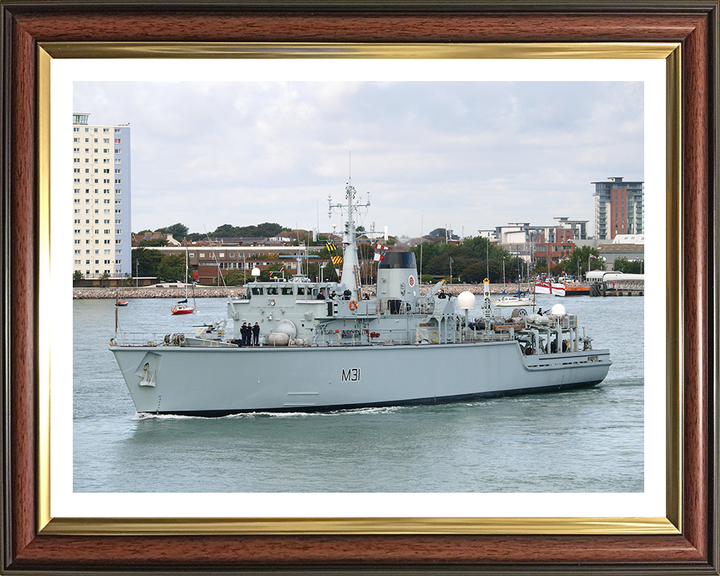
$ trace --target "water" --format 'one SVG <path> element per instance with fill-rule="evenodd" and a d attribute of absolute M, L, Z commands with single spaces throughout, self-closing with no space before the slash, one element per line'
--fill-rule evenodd
<path fill-rule="evenodd" d="M 114 300 L 74 300 L 74 426 L 74 492 L 486 492 L 618 492 L 643 492 L 643 301 L 642 297 L 607 298 L 538 296 L 538 305 L 547 310 L 559 300 L 580 319 L 596 348 L 609 348 L 614 365 L 605 381 L 597 388 L 434 406 L 364 409 L 318 414 L 250 414 L 213 418 L 137 415 L 124 382 L 107 346 L 114 329 Z M 193 326 L 226 317 L 225 299 L 198 299 L 198 313 L 188 316 L 170 316 L 171 299 L 131 300 L 129 307 L 119 309 L 121 331 L 166 333 L 196 330 Z"/>

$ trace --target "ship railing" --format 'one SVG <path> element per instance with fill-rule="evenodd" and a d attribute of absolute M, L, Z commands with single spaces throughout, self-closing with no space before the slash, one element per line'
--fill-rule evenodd
<path fill-rule="evenodd" d="M 111 344 L 114 345 L 126 347 L 138 347 L 157 346 L 163 343 L 162 337 L 154 333 L 128 332 L 123 332 L 121 333 L 116 333 L 114 337 L 111 340 Z"/>
<path fill-rule="evenodd" d="M 466 329 L 456 330 L 451 327 L 445 328 L 434 327 L 420 330 L 401 330 L 381 329 L 357 330 L 359 329 L 317 331 L 307 344 L 311 346 L 348 347 L 356 347 L 372 345 L 416 345 L 457 344 L 462 343 L 507 341 L 513 339 L 513 335 L 507 331 L 502 332 Z"/>
<path fill-rule="evenodd" d="M 185 333 L 160 334 L 153 333 L 129 332 L 123 332 L 115 335 L 111 340 L 111 345 L 115 345 L 123 347 L 145 347 L 172 346 L 213 348 L 230 346 L 227 342 L 203 338 L 187 337 Z"/>
<path fill-rule="evenodd" d="M 576 315 L 572 315 L 554 316 L 550 315 L 552 316 L 548 316 L 549 320 L 548 326 L 551 328 L 564 328 L 562 329 L 576 328 L 578 325 L 578 320 Z"/>
<path fill-rule="evenodd" d="M 470 342 L 491 342 L 508 341 L 514 339 L 513 335 L 508 331 L 497 332 L 493 331 L 488 332 L 483 329 L 472 330 L 468 328 L 463 336 L 463 341 Z"/>
<path fill-rule="evenodd" d="M 559 316 L 549 315 L 541 317 L 542 322 L 533 320 L 531 321 L 525 321 L 526 325 L 541 329 L 545 329 L 549 328 L 554 329 L 560 328 L 565 329 L 578 328 L 578 319 L 576 315 L 571 315 L 567 315 Z"/>

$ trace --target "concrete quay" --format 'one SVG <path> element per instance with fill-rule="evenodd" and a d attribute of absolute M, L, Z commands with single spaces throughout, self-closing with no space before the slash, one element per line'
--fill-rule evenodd
<path fill-rule="evenodd" d="M 115 299 L 117 293 L 119 299 L 158 298 L 181 299 L 185 297 L 185 288 L 159 288 L 151 286 L 138 288 L 132 287 L 127 287 L 119 289 L 114 288 L 80 287 L 73 288 L 73 299 Z M 245 295 L 245 288 L 237 286 L 229 287 L 195 286 L 195 298 L 225 298 L 228 294 L 234 298 Z M 446 284 L 443 288 L 445 292 L 456 296 L 466 290 L 478 295 L 483 294 L 483 284 Z M 491 284 L 490 289 L 492 294 L 499 294 L 504 290 L 509 293 L 517 291 L 517 284 Z M 433 286 L 423 285 L 420 289 L 422 294 L 428 292 Z M 522 284 L 520 289 L 527 291 L 531 290 L 532 285 Z M 192 292 L 188 290 L 188 296 L 191 297 Z"/>
<path fill-rule="evenodd" d="M 184 288 L 159 288 L 151 287 L 128 287 L 119 289 L 115 288 L 77 287 L 73 288 L 73 299 L 115 299 L 117 293 L 119 299 L 161 298 L 184 299 L 186 293 Z M 245 295 L 245 289 L 241 287 L 235 287 L 223 288 L 203 286 L 195 288 L 194 294 L 195 298 L 225 298 L 229 294 L 235 298 L 241 295 Z M 187 291 L 188 298 L 192 297 L 192 290 Z"/>

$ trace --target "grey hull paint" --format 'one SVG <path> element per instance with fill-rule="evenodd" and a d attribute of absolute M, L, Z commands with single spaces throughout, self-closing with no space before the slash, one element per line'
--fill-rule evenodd
<path fill-rule="evenodd" d="M 516 341 L 461 344 L 344 347 L 228 348 L 148 347 L 111 347 L 138 412 L 214 416 L 255 411 L 311 412 L 363 407 L 442 403 L 487 397 L 549 391 L 595 385 L 604 379 L 610 367 L 609 351 L 602 350 L 523 357 Z M 151 377 L 141 387 L 141 370 L 145 363 L 151 364 Z M 588 357 L 596 357 L 597 361 L 588 362 Z"/>

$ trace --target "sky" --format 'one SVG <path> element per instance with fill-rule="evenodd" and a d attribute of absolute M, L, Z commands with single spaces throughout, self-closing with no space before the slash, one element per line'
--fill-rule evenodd
<path fill-rule="evenodd" d="M 445 226 L 466 237 L 516 221 L 549 226 L 557 215 L 588 221 L 592 234 L 593 182 L 621 175 L 627 180 L 643 181 L 644 96 L 642 82 L 506 82 L 458 81 L 338 82 L 183 82 L 77 81 L 73 83 L 73 111 L 90 113 L 89 125 L 131 124 L 132 230 L 154 229 L 180 222 L 194 232 L 210 232 L 222 224 L 245 226 L 266 222 L 327 232 L 343 222 L 338 214 L 328 218 L 328 195 L 340 202 L 349 176 L 363 201 L 369 192 L 371 206 L 359 224 L 389 230 L 390 235 L 416 237 Z"/>

